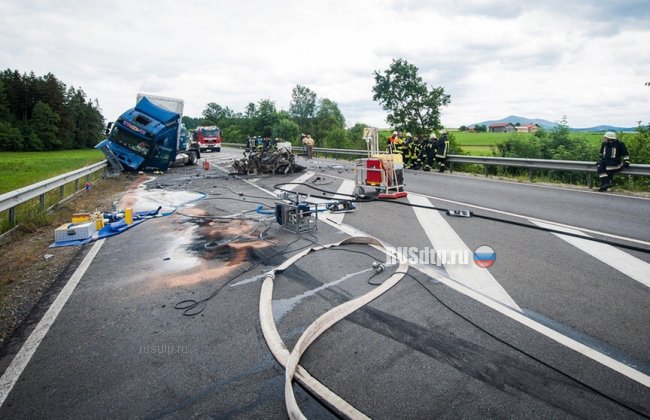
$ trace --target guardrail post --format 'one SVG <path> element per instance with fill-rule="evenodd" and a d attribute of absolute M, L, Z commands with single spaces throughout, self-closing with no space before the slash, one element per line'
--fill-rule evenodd
<path fill-rule="evenodd" d="M 484 176 L 487 177 L 488 175 L 488 165 L 486 164 L 484 164 Z"/>
<path fill-rule="evenodd" d="M 44 193 L 39 196 L 39 207 L 42 212 L 45 208 L 45 195 Z"/>
<path fill-rule="evenodd" d="M 79 187 L 79 180 L 78 178 L 74 180 L 74 190 L 75 192 L 78 191 Z"/>
<path fill-rule="evenodd" d="M 449 162 L 449 172 L 452 173 L 453 173 L 453 162 Z"/>
<path fill-rule="evenodd" d="M 63 185 L 59 187 L 59 198 L 60 200 L 64 198 L 65 194 L 65 185 Z"/>
<path fill-rule="evenodd" d="M 12 227 L 16 225 L 16 207 L 13 207 L 8 210 L 8 216 L 9 226 Z"/>
<path fill-rule="evenodd" d="M 588 173 L 588 186 L 590 189 L 593 188 L 593 173 L 589 172 L 591 173 Z"/>
<path fill-rule="evenodd" d="M 533 182 L 533 168 L 529 168 L 529 169 L 528 173 L 529 172 L 528 176 L 529 178 L 529 182 Z"/>

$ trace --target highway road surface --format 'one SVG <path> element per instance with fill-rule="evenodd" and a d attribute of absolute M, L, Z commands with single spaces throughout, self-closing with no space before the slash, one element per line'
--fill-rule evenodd
<path fill-rule="evenodd" d="M 350 213 L 319 212 L 316 230 L 298 234 L 280 228 L 272 214 L 278 188 L 309 194 L 307 201 L 318 202 L 351 193 L 354 187 L 353 163 L 322 159 L 298 160 L 308 168 L 297 174 L 230 176 L 230 163 L 242 153 L 225 147 L 221 153 L 205 153 L 211 168 L 177 168 L 127 194 L 125 203 L 144 210 L 162 206 L 173 214 L 149 220 L 121 234 L 88 244 L 66 281 L 58 283 L 0 355 L 0 418 L 286 418 L 292 397 L 307 418 L 336 418 L 344 406 L 357 416 L 377 418 L 645 418 L 650 414 L 650 199 L 457 175 L 406 171 L 407 197 L 394 202 L 362 202 Z M 301 252 L 323 245 L 336 244 L 349 238 L 375 238 L 384 246 L 350 243 L 310 252 L 270 277 L 265 274 Z M 336 313 L 374 293 L 380 295 L 342 317 L 311 343 L 308 337 Z M 474 262 L 474 252 L 492 251 L 494 264 L 486 268 Z M 445 209 L 472 210 L 473 217 L 447 216 Z M 302 384 L 284 371 L 294 361 Z M 404 266 L 392 251 L 405 257 Z"/>

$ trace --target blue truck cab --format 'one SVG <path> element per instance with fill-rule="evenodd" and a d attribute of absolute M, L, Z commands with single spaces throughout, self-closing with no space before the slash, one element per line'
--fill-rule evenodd
<path fill-rule="evenodd" d="M 135 171 L 151 171 L 156 170 L 165 171 L 176 163 L 195 164 L 199 156 L 198 150 L 193 150 L 188 146 L 187 132 L 181 124 L 181 114 L 169 110 L 156 104 L 144 95 L 138 101 L 135 107 L 124 112 L 113 124 L 107 139 L 99 143 L 96 147 L 104 152 L 110 160 L 110 153 L 122 166 Z"/>

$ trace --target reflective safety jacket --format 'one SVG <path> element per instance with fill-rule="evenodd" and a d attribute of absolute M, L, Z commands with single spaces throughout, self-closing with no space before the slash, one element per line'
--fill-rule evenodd
<path fill-rule="evenodd" d="M 624 162 L 629 162 L 629 153 L 624 143 L 618 140 L 614 140 L 610 142 L 606 141 L 601 144 L 600 151 L 601 158 L 600 159 L 600 163 L 605 163 L 605 169 L 609 171 L 612 170 L 617 170 L 622 168 Z"/>
<path fill-rule="evenodd" d="M 446 159 L 449 147 L 449 141 L 447 135 L 443 134 L 437 141 L 435 144 L 436 152 L 436 158 L 441 159 Z"/>

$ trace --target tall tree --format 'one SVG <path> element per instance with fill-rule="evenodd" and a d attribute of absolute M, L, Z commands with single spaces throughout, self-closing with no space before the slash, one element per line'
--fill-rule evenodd
<path fill-rule="evenodd" d="M 209 102 L 203 112 L 203 117 L 211 122 L 211 123 L 221 127 L 225 127 L 229 120 L 233 118 L 234 114 L 233 110 L 227 107 L 223 107 L 215 102 Z"/>
<path fill-rule="evenodd" d="M 276 108 L 275 103 L 269 99 L 262 99 L 259 103 L 254 119 L 254 128 L 256 133 L 265 137 L 271 137 L 273 127 L 279 120 Z"/>
<path fill-rule="evenodd" d="M 310 120 L 315 116 L 317 95 L 312 90 L 305 86 L 297 85 L 292 89 L 292 97 L 289 109 L 289 113 L 297 123 L 303 132 L 311 131 L 311 127 L 309 125 Z"/>
<path fill-rule="evenodd" d="M 324 98 L 319 101 L 319 105 L 314 120 L 314 126 L 313 130 L 316 141 L 323 140 L 327 136 L 329 132 L 335 129 L 345 129 L 345 119 L 338 107 L 337 103 L 327 98 Z"/>
<path fill-rule="evenodd" d="M 4 121 L 0 121 L 0 151 L 18 151 L 23 150 L 23 137 L 19 129 L 15 128 L 8 122 Z"/>
<path fill-rule="evenodd" d="M 10 110 L 5 92 L 4 82 L 0 78 L 0 121 L 7 121 L 11 119 L 11 115 Z"/>
<path fill-rule="evenodd" d="M 374 71 L 375 84 L 373 88 L 373 99 L 381 104 L 384 110 L 388 111 L 387 122 L 393 127 L 426 136 L 430 132 L 440 128 L 440 107 L 448 105 L 451 97 L 445 93 L 442 87 L 432 88 L 418 74 L 418 68 L 402 59 L 393 59 L 392 63 L 388 69 L 383 72 Z"/>
<path fill-rule="evenodd" d="M 58 123 L 61 121 L 59 115 L 54 112 L 48 104 L 38 101 L 34 107 L 32 114 L 32 118 L 30 122 L 33 131 L 43 147 L 48 150 L 60 149 L 61 143 L 58 137 Z"/>
<path fill-rule="evenodd" d="M 286 141 L 294 141 L 299 138 L 300 130 L 299 126 L 293 121 L 287 118 L 282 118 L 273 126 L 272 131 L 272 136 Z"/>

